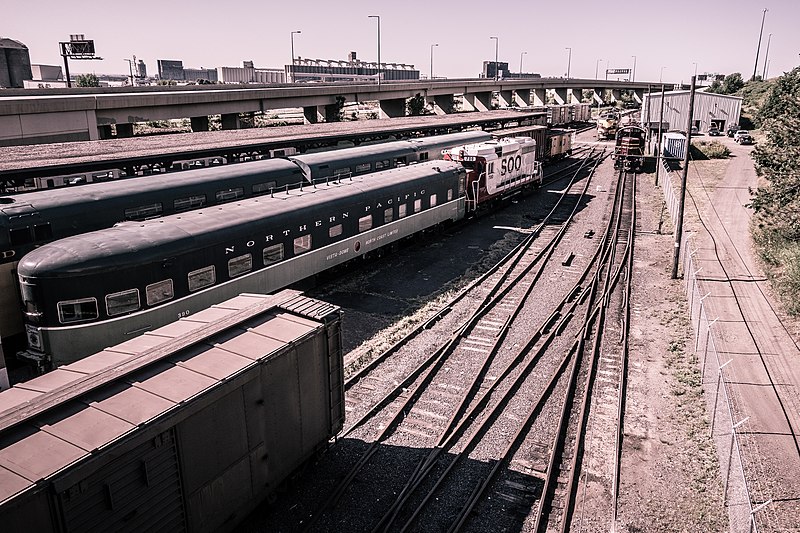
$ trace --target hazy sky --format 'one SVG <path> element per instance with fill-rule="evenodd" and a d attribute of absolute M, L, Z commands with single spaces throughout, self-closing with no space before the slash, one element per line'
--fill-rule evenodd
<path fill-rule="evenodd" d="M 742 73 L 747 80 L 753 73 L 763 8 L 768 8 L 757 72 L 762 74 L 768 35 L 773 33 L 769 50 L 769 77 L 775 76 L 800 64 L 800 0 L 724 0 L 606 1 L 569 0 L 562 2 L 527 0 L 441 2 L 414 0 L 384 2 L 357 0 L 322 1 L 176 0 L 140 0 L 133 2 L 74 0 L 4 0 L 0 34 L 28 45 L 32 63 L 62 65 L 57 42 L 68 40 L 71 33 L 82 33 L 94 41 L 102 61 L 70 61 L 70 72 L 128 73 L 126 59 L 134 55 L 146 63 L 149 75 L 157 72 L 156 59 L 179 59 L 188 67 L 241 66 L 242 60 L 254 60 L 256 67 L 281 68 L 290 61 L 290 31 L 301 30 L 294 40 L 296 56 L 326 59 L 345 59 L 351 50 L 364 60 L 377 60 L 376 20 L 366 16 L 381 15 L 381 61 L 413 64 L 424 76 L 430 72 L 431 43 L 440 44 L 434 51 L 434 75 L 448 77 L 477 77 L 483 60 L 494 60 L 495 42 L 490 36 L 499 37 L 499 61 L 508 61 L 511 71 L 519 71 L 521 52 L 525 51 L 523 70 L 549 76 L 565 76 L 571 47 L 570 77 L 593 78 L 598 65 L 601 79 L 608 60 L 609 68 L 631 68 L 636 54 L 636 81 L 658 81 L 663 68 L 664 82 L 688 81 L 698 63 L 698 73 Z"/>

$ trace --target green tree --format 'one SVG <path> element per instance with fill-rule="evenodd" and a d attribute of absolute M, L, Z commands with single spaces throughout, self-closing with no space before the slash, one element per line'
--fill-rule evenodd
<path fill-rule="evenodd" d="M 98 77 L 94 74 L 81 74 L 76 77 L 76 85 L 79 87 L 99 87 L 100 85 Z"/>
<path fill-rule="evenodd" d="M 707 92 L 711 92 L 719 94 L 725 94 L 727 95 L 734 94 L 741 90 L 746 85 L 742 77 L 741 73 L 736 72 L 725 76 L 724 80 L 720 83 L 716 80 L 711 85 Z"/>
<path fill-rule="evenodd" d="M 344 105 L 346 98 L 340 94 L 335 97 L 335 103 L 330 106 L 326 106 L 326 122 L 339 122 L 343 121 L 344 117 Z"/>
<path fill-rule="evenodd" d="M 409 115 L 413 116 L 417 116 L 425 114 L 425 99 L 420 93 L 416 93 L 416 95 L 412 97 L 407 99 L 406 104 L 406 108 Z"/>

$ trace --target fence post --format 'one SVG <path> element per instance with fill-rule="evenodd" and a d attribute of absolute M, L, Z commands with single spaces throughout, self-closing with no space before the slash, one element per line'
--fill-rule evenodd
<path fill-rule="evenodd" d="M 722 369 L 734 360 L 732 358 L 725 363 L 718 367 L 718 378 L 713 407 L 712 416 L 712 421 L 710 437 L 713 438 L 713 434 L 715 423 L 716 411 L 719 393 L 720 385 L 722 378 Z"/>
<path fill-rule="evenodd" d="M 725 481 L 724 485 L 723 498 L 723 507 L 726 503 L 727 499 L 727 491 L 731 468 L 733 446 L 735 437 L 735 432 L 737 428 L 746 422 L 749 418 L 749 416 L 732 426 L 731 435 L 729 449 L 729 454 L 728 463 Z"/>
<path fill-rule="evenodd" d="M 771 497 L 770 499 L 757 506 L 750 511 L 750 520 L 749 529 L 750 533 L 752 533 L 755 522 L 755 513 L 759 512 L 759 511 L 774 502 Z"/>
<path fill-rule="evenodd" d="M 706 335 L 705 344 L 703 352 L 703 361 L 701 367 L 701 384 L 704 379 L 705 368 L 708 350 L 709 338 L 711 334 L 710 331 L 711 326 L 720 318 L 717 317 L 707 325 L 706 331 Z"/>

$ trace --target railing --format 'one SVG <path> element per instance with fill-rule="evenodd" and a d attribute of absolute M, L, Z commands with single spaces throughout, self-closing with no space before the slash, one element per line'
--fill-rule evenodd
<path fill-rule="evenodd" d="M 710 433 L 716 447 L 723 483 L 723 504 L 728 510 L 731 533 L 757 532 L 758 528 L 755 519 L 755 514 L 760 508 L 753 509 L 743 465 L 739 440 L 736 430 L 748 419 L 737 420 L 733 411 L 730 393 L 725 372 L 730 359 L 722 360 L 716 344 L 720 333 L 715 326 L 718 318 L 710 319 L 703 301 L 711 292 L 698 277 L 702 268 L 696 268 L 694 257 L 697 248 L 691 235 L 685 234 L 681 249 L 682 266 L 691 320 L 695 334 L 695 352 L 699 359 L 701 370 L 701 380 L 711 418 Z M 678 199 L 671 180 L 671 170 L 664 164 L 665 175 L 662 183 L 665 202 L 674 224 L 677 219 Z"/>

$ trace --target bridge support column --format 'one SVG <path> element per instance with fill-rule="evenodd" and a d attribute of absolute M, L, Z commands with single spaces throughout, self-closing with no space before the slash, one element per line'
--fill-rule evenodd
<path fill-rule="evenodd" d="M 99 139 L 103 140 L 110 139 L 113 137 L 111 125 L 98 125 L 97 127 L 98 131 L 98 135 Z"/>
<path fill-rule="evenodd" d="M 581 89 L 568 89 L 568 96 L 567 103 L 572 104 L 576 104 L 581 102 L 582 98 L 582 94 L 583 90 Z"/>
<path fill-rule="evenodd" d="M 513 98 L 513 94 L 511 90 L 504 90 L 498 92 L 498 98 L 500 107 L 512 107 L 515 103 Z"/>
<path fill-rule="evenodd" d="M 117 123 L 116 128 L 117 138 L 129 138 L 134 136 L 133 128 L 133 123 Z"/>
<path fill-rule="evenodd" d="M 621 98 L 621 91 L 618 89 L 612 89 L 611 92 L 611 100 L 612 102 L 616 102 L 620 100 Z"/>
<path fill-rule="evenodd" d="M 437 95 L 433 97 L 433 108 L 434 114 L 439 115 L 444 115 L 452 113 L 455 111 L 455 106 L 454 97 L 453 93 L 448 95 Z"/>
<path fill-rule="evenodd" d="M 593 91 L 592 100 L 593 98 L 593 103 L 596 103 L 600 105 L 604 104 L 604 100 L 603 98 L 605 90 L 606 89 L 599 88 L 595 88 Z"/>
<path fill-rule="evenodd" d="M 568 96 L 566 88 L 558 88 L 554 90 L 555 100 L 557 104 L 562 105 L 568 103 Z"/>
<path fill-rule="evenodd" d="M 530 106 L 531 90 L 527 89 L 516 89 L 514 96 L 514 100 L 517 106 L 522 107 L 526 107 Z"/>
<path fill-rule="evenodd" d="M 233 130 L 241 128 L 241 122 L 238 113 L 230 113 L 226 114 L 221 114 L 222 130 Z"/>
<path fill-rule="evenodd" d="M 325 106 L 307 106 L 303 107 L 304 121 L 305 124 L 313 124 L 324 121 L 326 117 L 325 110 Z"/>
<path fill-rule="evenodd" d="M 644 89 L 634 89 L 633 94 L 634 102 L 635 100 L 638 104 L 642 104 L 643 102 L 645 91 Z"/>
<path fill-rule="evenodd" d="M 542 106 L 546 105 L 546 89 L 532 89 L 533 99 L 533 106 Z"/>
<path fill-rule="evenodd" d="M 209 127 L 209 120 L 208 116 L 201 116 L 197 117 L 191 117 L 191 128 L 193 132 L 208 131 Z"/>
<path fill-rule="evenodd" d="M 464 102 L 469 111 L 487 111 L 491 109 L 491 100 L 492 92 L 482 92 L 480 93 L 476 93 L 464 94 Z"/>
<path fill-rule="evenodd" d="M 398 99 L 394 99 L 380 100 L 379 103 L 380 118 L 396 118 L 405 116 L 406 112 L 406 101 L 403 97 Z"/>

